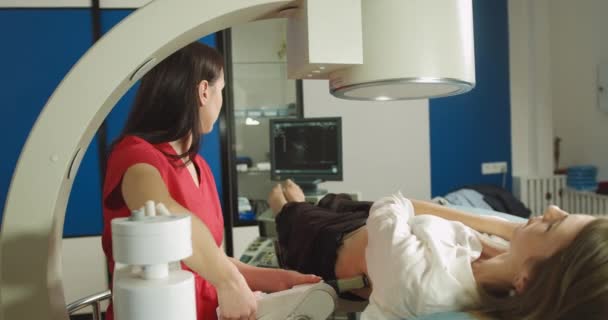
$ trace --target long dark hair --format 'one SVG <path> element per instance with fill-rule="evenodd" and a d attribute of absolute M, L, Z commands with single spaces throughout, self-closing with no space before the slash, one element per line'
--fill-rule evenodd
<path fill-rule="evenodd" d="M 224 69 L 223 57 L 214 49 L 199 42 L 194 42 L 172 54 L 149 71 L 142 79 L 126 124 L 120 136 L 115 143 L 128 135 L 137 136 L 152 144 L 157 144 L 179 140 L 192 134 L 192 142 L 190 148 L 181 155 L 164 154 L 176 160 L 188 156 L 188 160 L 192 159 L 198 152 L 201 141 L 201 131 L 199 111 L 198 84 L 205 79 L 211 86 L 217 81 Z"/>
<path fill-rule="evenodd" d="M 521 294 L 511 296 L 497 297 L 481 290 L 482 302 L 482 312 L 500 319 L 535 320 L 602 319 L 608 318 L 608 219 L 598 218 L 584 227 L 569 246 L 551 257 L 536 264 L 530 286 Z"/>

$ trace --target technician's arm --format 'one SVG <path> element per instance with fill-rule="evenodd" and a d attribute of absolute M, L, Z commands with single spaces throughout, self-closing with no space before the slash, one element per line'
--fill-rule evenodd
<path fill-rule="evenodd" d="M 424 201 L 410 199 L 414 207 L 415 214 L 431 214 L 449 220 L 458 221 L 480 232 L 496 235 L 507 240 L 511 240 L 512 235 L 515 228 L 521 224 L 518 223 L 505 221 L 496 217 L 476 215 L 459 210 Z"/>
<path fill-rule="evenodd" d="M 314 283 L 320 282 L 321 278 L 315 275 L 305 274 L 290 270 L 270 268 L 257 267 L 243 263 L 235 258 L 229 258 L 243 276 L 252 290 L 265 292 L 267 293 L 280 291 L 289 289 L 296 285 Z"/>
<path fill-rule="evenodd" d="M 194 215 L 190 214 L 192 227 L 192 246 L 193 252 L 191 256 L 183 261 L 186 265 L 206 279 L 217 288 L 221 304 L 221 290 L 242 296 L 229 298 L 233 300 L 237 300 L 241 305 L 235 308 L 238 309 L 245 308 L 255 313 L 256 305 L 255 298 L 247 286 L 243 277 L 221 249 L 217 246 L 210 232 L 204 223 Z M 122 195 L 129 209 L 134 210 L 142 207 L 149 200 L 163 203 L 170 212 L 189 214 L 189 210 L 183 207 L 171 197 L 157 169 L 148 164 L 140 163 L 132 166 L 126 171 L 121 184 Z M 238 319 L 242 318 L 242 313 L 238 315 L 231 314 L 225 317 Z"/>
<path fill-rule="evenodd" d="M 268 274 L 264 274 L 273 269 L 260 268 L 245 264 L 238 260 L 234 258 L 229 258 L 231 262 L 239 271 L 243 275 L 249 286 L 252 290 L 256 291 L 269 292 L 274 292 L 270 290 L 265 290 L 262 286 L 264 282 L 269 283 L 275 282 L 278 280 L 273 278 Z"/>

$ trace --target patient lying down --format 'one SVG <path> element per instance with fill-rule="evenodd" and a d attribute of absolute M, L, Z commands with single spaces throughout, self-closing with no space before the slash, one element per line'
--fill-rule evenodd
<path fill-rule="evenodd" d="M 605 319 L 608 313 L 608 219 L 579 214 L 569 214 L 555 206 L 549 206 L 543 215 L 529 219 L 527 223 L 519 224 L 492 217 L 480 216 L 418 200 L 408 199 L 399 194 L 386 197 L 373 203 L 354 201 L 344 194 L 329 194 L 315 205 L 304 202 L 304 194 L 298 185 L 289 180 L 281 185 L 275 186 L 269 194 L 269 204 L 276 216 L 282 266 L 306 273 L 315 273 L 329 280 L 366 275 L 371 282 L 372 288 L 354 290 L 355 294 L 369 299 L 369 304 L 362 315 L 362 319 L 403 319 L 436 312 L 467 310 L 476 310 L 501 319 Z M 495 235 L 509 241 L 509 245 L 503 248 L 495 246 L 479 233 Z"/>

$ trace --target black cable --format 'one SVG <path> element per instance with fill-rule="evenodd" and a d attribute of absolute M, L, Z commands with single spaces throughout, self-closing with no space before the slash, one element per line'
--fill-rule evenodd
<path fill-rule="evenodd" d="M 223 193 L 222 202 L 224 222 L 224 248 L 227 255 L 231 257 L 234 255 L 233 232 L 233 227 L 238 216 L 238 207 L 237 203 L 238 193 L 237 187 L 236 162 L 235 152 L 233 148 L 233 143 L 235 135 L 234 122 L 234 101 L 233 96 L 231 36 L 230 28 L 217 33 L 217 46 L 224 57 L 225 62 L 224 71 L 226 88 L 223 92 L 224 107 L 221 111 L 219 121 L 222 163 L 222 179 Z"/>
<path fill-rule="evenodd" d="M 91 6 L 92 27 L 93 39 L 93 43 L 94 43 L 101 38 L 102 34 L 101 23 L 101 10 L 99 0 L 90 0 L 92 1 Z"/>
<path fill-rule="evenodd" d="M 98 129 L 96 134 L 98 139 L 98 148 L 99 168 L 101 180 L 101 187 L 103 190 L 103 182 L 105 177 L 108 148 L 107 129 L 107 124 L 105 119 L 101 125 Z M 92 32 L 93 46 L 102 36 L 101 15 L 100 0 L 91 0 L 91 9 L 90 7 L 92 22 Z"/>

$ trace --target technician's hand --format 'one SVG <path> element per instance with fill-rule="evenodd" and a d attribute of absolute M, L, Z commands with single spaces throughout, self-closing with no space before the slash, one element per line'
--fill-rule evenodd
<path fill-rule="evenodd" d="M 263 281 L 263 287 L 257 288 L 255 289 L 268 293 L 290 289 L 294 286 L 302 284 L 306 284 L 317 283 L 323 279 L 315 275 L 303 274 L 299 273 L 299 272 L 281 269 L 268 269 L 264 275 L 268 281 Z"/>
<path fill-rule="evenodd" d="M 241 274 L 235 271 L 233 278 L 220 284 L 216 287 L 217 291 L 219 304 L 219 320 L 256 320 L 257 300 Z"/>

